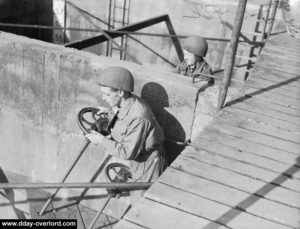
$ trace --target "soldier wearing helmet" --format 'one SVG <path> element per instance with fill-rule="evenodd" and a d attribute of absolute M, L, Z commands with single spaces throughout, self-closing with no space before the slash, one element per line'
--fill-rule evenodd
<path fill-rule="evenodd" d="M 197 78 L 201 80 L 207 80 L 210 84 L 214 84 L 214 79 L 208 76 L 207 75 L 213 75 L 211 68 L 208 63 L 204 60 L 205 55 L 206 56 L 208 49 L 208 45 L 205 39 L 199 36 L 190 36 L 184 40 L 183 47 L 184 54 L 184 58 L 183 62 L 179 65 L 177 67 L 175 71 L 175 72 L 186 76 L 193 77 L 193 81 Z M 206 75 L 202 75 L 201 73 L 207 74 Z"/>
<path fill-rule="evenodd" d="M 163 131 L 150 108 L 143 100 L 132 93 L 134 90 L 134 80 L 131 72 L 124 68 L 115 66 L 106 68 L 101 74 L 98 84 L 102 92 L 102 99 L 107 102 L 110 107 L 115 110 L 114 122 L 111 128 L 111 137 L 106 137 L 97 132 L 93 132 L 86 135 L 87 140 L 95 144 L 101 144 L 107 149 L 108 153 L 121 159 L 128 160 L 133 182 L 147 182 L 154 181 L 162 172 L 166 165 L 166 156 L 163 146 L 164 136 Z M 142 196 L 143 191 L 131 191 L 131 199 L 133 204 Z"/>

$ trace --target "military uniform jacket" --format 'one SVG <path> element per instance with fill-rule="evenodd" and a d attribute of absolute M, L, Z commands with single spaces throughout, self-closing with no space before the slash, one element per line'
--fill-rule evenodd
<path fill-rule="evenodd" d="M 199 73 L 210 74 L 208 75 L 213 75 L 212 69 L 211 68 L 209 64 L 203 59 L 201 60 L 203 61 L 198 61 L 194 64 L 192 65 L 188 65 L 185 60 L 180 64 L 177 66 L 175 72 L 179 74 L 191 77 L 195 77 L 200 79 L 203 80 L 209 81 L 213 81 L 213 78 L 199 74 Z"/>
<path fill-rule="evenodd" d="M 132 175 L 132 181 L 147 182 L 155 180 L 163 170 L 166 164 L 165 153 L 163 147 L 164 136 L 163 131 L 151 110 L 143 100 L 134 95 L 125 101 L 119 109 L 116 121 L 111 131 L 111 139 L 105 138 L 102 142 L 110 154 L 125 160 L 129 160 L 130 168 Z"/>

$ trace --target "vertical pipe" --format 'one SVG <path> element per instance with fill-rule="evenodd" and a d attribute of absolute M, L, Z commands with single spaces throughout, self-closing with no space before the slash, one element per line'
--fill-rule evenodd
<path fill-rule="evenodd" d="M 66 0 L 64 2 L 64 22 L 63 37 L 63 43 L 66 43 L 66 39 L 67 41 L 66 37 L 67 33 L 66 35 L 66 28 L 65 30 L 66 26 L 67 14 L 67 7 Z"/>
<path fill-rule="evenodd" d="M 265 34 L 267 25 L 269 18 L 270 9 L 272 4 L 272 0 L 270 0 L 269 3 L 266 16 L 265 19 L 265 21 L 262 33 L 262 37 L 261 42 L 262 42 L 266 39 L 267 35 L 266 37 L 267 34 Z"/>
<path fill-rule="evenodd" d="M 126 8 L 127 3 L 126 0 L 123 0 L 123 9 L 122 22 L 122 26 L 125 26 L 125 22 Z M 122 47 L 126 50 L 127 47 L 123 47 L 125 46 L 124 44 L 125 36 L 127 36 L 123 34 L 121 37 L 121 47 Z M 124 52 L 120 52 L 120 60 L 124 60 Z"/>
<path fill-rule="evenodd" d="M 269 20 L 269 15 L 272 4 L 272 0 L 270 0 L 269 3 L 266 16 L 264 21 L 265 21 L 262 33 L 262 37 L 261 39 L 262 45 L 260 45 L 258 53 L 258 55 L 260 54 L 265 43 L 265 39 L 266 40 L 268 36 L 266 32 L 267 25 Z"/>
<path fill-rule="evenodd" d="M 237 49 L 240 34 L 241 26 L 242 28 L 243 19 L 247 3 L 247 0 L 240 0 L 238 3 L 237 11 L 235 16 L 234 25 L 231 38 L 230 45 L 231 48 L 230 53 L 230 58 L 227 62 L 225 67 L 224 78 L 223 78 L 220 90 L 219 99 L 217 109 L 218 111 L 222 109 L 225 102 L 226 97 L 228 88 L 230 83 L 234 64 L 235 60 L 235 56 Z"/>
<path fill-rule="evenodd" d="M 130 8 L 130 0 L 128 0 L 126 1 L 125 10 L 126 14 L 125 17 L 126 23 L 124 24 L 128 25 L 129 23 L 129 18 L 130 14 L 129 16 Z M 127 50 L 128 44 L 128 37 L 130 36 L 126 35 L 125 36 L 125 40 L 124 49 Z M 123 60 L 126 60 L 126 53 L 123 53 Z"/>
<path fill-rule="evenodd" d="M 257 20 L 255 26 L 254 32 L 259 33 L 260 31 L 259 32 L 260 25 L 263 20 L 263 9 L 264 5 L 260 5 L 257 17 Z M 255 56 L 255 51 L 257 47 L 255 44 L 255 46 L 253 45 L 250 50 L 249 57 L 251 58 Z M 247 68 L 245 69 L 250 70 L 252 68 L 253 62 L 250 58 L 247 63 Z M 246 71 L 244 76 L 244 80 L 246 80 L 247 79 L 249 75 L 249 71 Z M 253 35 L 252 42 L 258 41 L 257 40 L 257 34 Z M 264 34 L 263 36 L 262 34 L 262 40 L 263 38 Z M 260 48 L 260 50 L 262 46 L 261 44 Z M 264 25 L 266 25 L 266 20 L 265 23 Z M 270 0 L 271 3 L 272 0 Z"/>
<path fill-rule="evenodd" d="M 274 0 L 274 4 L 272 9 L 271 18 L 270 16 L 271 22 L 271 23 L 268 29 L 267 37 L 268 39 L 271 34 L 273 27 L 276 15 L 276 13 L 278 6 L 279 0 Z"/>
<path fill-rule="evenodd" d="M 112 4 L 112 0 L 110 0 L 109 3 L 108 19 L 108 30 L 112 29 L 110 28 L 114 29 L 113 25 L 112 27 L 111 24 L 111 12 Z M 107 47 L 106 56 L 109 56 L 110 54 L 110 48 L 111 44 L 110 40 L 107 40 Z"/>

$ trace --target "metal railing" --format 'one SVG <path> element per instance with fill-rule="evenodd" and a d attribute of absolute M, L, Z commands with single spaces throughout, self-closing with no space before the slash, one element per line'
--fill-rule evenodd
<path fill-rule="evenodd" d="M 171 35 L 176 35 L 171 37 L 171 39 L 175 47 L 179 60 L 182 61 L 183 59 L 183 52 L 180 45 L 178 38 L 175 33 L 175 31 L 168 15 L 162 15 L 160 16 L 151 18 L 143 21 L 119 28 L 115 30 L 102 30 L 105 32 L 113 39 L 127 34 L 130 32 L 132 32 L 154 25 L 163 22 L 165 22 L 168 30 Z M 82 49 L 98 44 L 108 41 L 108 39 L 103 35 L 99 35 L 94 37 L 85 39 L 80 41 L 71 42 L 67 44 L 65 44 L 65 47 L 72 47 L 78 49 Z M 125 33 L 122 31 L 126 31 Z"/>
<path fill-rule="evenodd" d="M 73 188 L 91 188 L 112 189 L 127 190 L 148 189 L 152 184 L 152 182 L 130 182 L 126 183 L 122 182 L 117 182 L 111 183 L 107 182 L 85 183 L 83 182 L 79 183 L 72 182 L 68 183 L 0 183 L 0 189 L 55 189 L 68 188 L 66 189 Z"/>
<path fill-rule="evenodd" d="M 244 13 L 246 8 L 247 0 L 240 0 L 238 3 L 238 7 L 235 18 L 234 25 L 234 31 L 233 31 L 230 44 L 231 48 L 230 58 L 225 68 L 224 78 L 223 78 L 218 101 L 217 110 L 220 111 L 224 106 L 227 93 L 231 80 L 233 67 L 234 66 L 237 47 L 238 45 L 238 40 L 240 36 L 240 32 L 242 25 L 244 17 Z M 270 0 L 269 4 L 268 5 L 267 14 L 265 19 L 265 24 L 263 28 L 261 41 L 262 45 L 261 48 L 264 46 L 266 39 L 270 36 L 275 18 L 279 0 Z M 270 8 L 273 3 L 273 7 L 272 11 L 271 16 L 269 19 L 269 14 Z M 267 36 L 266 33 L 267 25 L 269 21 L 271 22 L 269 26 Z"/>
<path fill-rule="evenodd" d="M 89 145 L 90 142 L 87 142 L 79 152 L 70 167 L 66 172 L 62 179 L 60 183 L 0 183 L 0 189 L 6 190 L 17 189 L 55 189 L 54 193 L 49 196 L 49 197 L 38 213 L 40 216 L 44 215 L 51 202 L 53 201 L 58 192 L 62 188 L 66 189 L 73 188 L 85 188 L 84 192 L 80 196 L 76 202 L 77 209 L 83 224 L 84 228 L 86 228 L 80 209 L 78 205 L 86 193 L 87 190 L 93 188 L 99 188 L 109 190 L 118 190 L 118 192 L 136 190 L 144 190 L 149 188 L 153 183 L 151 182 L 114 182 L 112 183 L 108 182 L 104 182 L 74 183 L 76 182 L 64 183 L 69 175 L 83 154 L 83 153 Z M 112 198 L 115 197 L 115 193 L 113 192 L 108 192 L 108 196 L 103 205 L 96 215 L 92 220 L 87 229 L 92 229 L 100 215 L 101 215 L 104 209 Z M 104 159 L 94 177 L 100 174 L 107 164 L 110 159 L 111 159 L 111 155 L 107 155 Z"/>
<path fill-rule="evenodd" d="M 125 49 L 118 45 L 119 44 L 112 39 L 126 35 L 133 40 L 137 42 L 172 66 L 177 66 L 151 48 L 130 35 L 151 36 L 158 36 L 171 38 L 176 50 L 179 60 L 183 61 L 183 51 L 179 42 L 178 38 L 184 38 L 188 35 L 176 35 L 175 31 L 168 15 L 160 15 L 162 16 L 155 17 L 136 23 L 125 26 L 114 30 L 93 29 L 66 27 L 63 28 L 50 26 L 31 25 L 4 23 L 0 23 L 0 26 L 31 28 L 63 30 L 98 32 L 103 34 L 82 40 L 67 43 L 64 47 L 72 47 L 78 49 L 82 49 L 108 41 L 115 44 L 121 50 L 133 60 L 137 63 L 141 63 Z M 270 0 L 268 6 L 266 18 L 264 18 L 265 23 L 261 33 L 262 35 L 261 41 L 256 41 L 256 39 L 250 40 L 241 32 L 241 27 L 243 22 L 245 7 L 246 9 L 247 0 L 240 0 L 237 10 L 231 39 L 221 38 L 204 37 L 208 40 L 230 42 L 231 44 L 231 48 L 229 58 L 229 64 L 227 64 L 224 70 L 224 75 L 220 91 L 217 109 L 218 110 L 222 109 L 224 105 L 227 92 L 231 79 L 233 66 L 234 66 L 236 55 L 237 44 L 241 42 L 246 42 L 251 45 L 256 46 L 260 46 L 260 52 L 265 43 L 265 41 L 271 34 L 278 6 L 279 0 Z M 137 32 L 138 30 L 157 24 L 165 21 L 169 34 Z M 269 17 L 269 13 L 272 6 L 271 18 Z M 252 61 L 248 62 L 248 66 L 253 63 Z M 269 27 L 266 27 L 268 23 Z M 266 33 L 267 28 L 268 32 Z"/>

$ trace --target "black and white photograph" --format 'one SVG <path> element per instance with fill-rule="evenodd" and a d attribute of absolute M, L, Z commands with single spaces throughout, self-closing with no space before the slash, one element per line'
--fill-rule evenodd
<path fill-rule="evenodd" d="M 0 0 L 0 228 L 9 229 L 32 228 L 61 229 L 300 229 L 300 0 Z"/>

